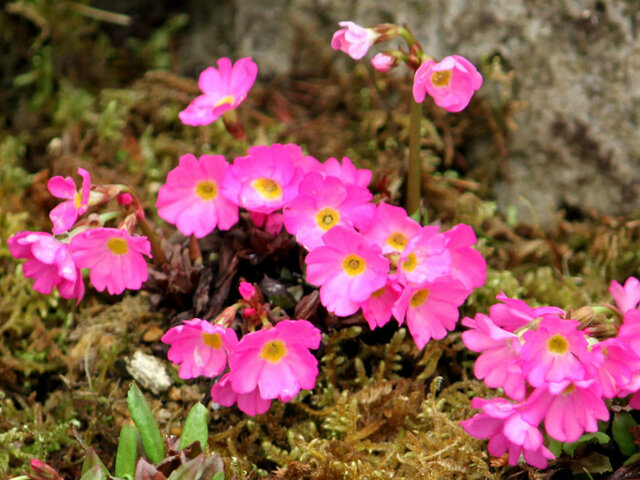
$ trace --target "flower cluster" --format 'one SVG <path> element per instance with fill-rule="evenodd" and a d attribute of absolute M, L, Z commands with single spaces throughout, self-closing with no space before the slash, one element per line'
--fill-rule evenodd
<path fill-rule="evenodd" d="M 77 220 L 92 206 L 105 204 L 120 194 L 122 186 L 91 186 L 90 174 L 80 167 L 77 172 L 82 178 L 82 188 L 77 192 L 73 178 L 57 176 L 49 179 L 48 188 L 52 195 L 66 200 L 58 205 L 49 213 L 53 224 L 52 233 L 21 231 L 8 238 L 8 247 L 14 257 L 28 260 L 22 265 L 25 277 L 34 279 L 34 290 L 48 295 L 56 286 L 62 298 L 81 300 L 86 292 L 81 269 L 89 269 L 90 281 L 98 291 L 106 290 L 111 294 L 120 294 L 126 289 L 139 289 L 148 278 L 147 266 L 144 256 L 151 257 L 150 244 L 146 237 L 132 235 L 131 228 L 135 221 L 135 214 L 130 215 L 118 228 L 105 228 L 101 216 L 94 216 L 91 221 L 87 219 Z"/>
<path fill-rule="evenodd" d="M 593 312 L 576 311 L 573 316 L 555 307 L 530 308 L 526 303 L 500 295 L 496 298 L 502 302 L 491 307 L 488 315 L 478 314 L 473 318 L 464 318 L 462 324 L 470 328 L 462 334 L 463 342 L 470 350 L 481 353 L 475 364 L 474 374 L 491 388 L 501 388 L 509 398 L 474 399 L 472 405 L 482 412 L 461 423 L 466 431 L 474 437 L 489 439 L 489 452 L 496 457 L 509 452 L 509 463 L 515 465 L 522 454 L 526 462 L 539 468 L 546 468 L 548 458 L 555 458 L 543 443 L 542 421 L 547 436 L 561 442 L 574 443 L 585 432 L 598 431 L 598 420 L 608 420 L 609 413 L 605 400 L 634 394 L 630 401 L 632 408 L 640 403 L 640 324 L 640 282 L 632 277 L 622 286 L 614 281 L 609 289 L 618 306 L 620 322 L 607 322 L 607 329 L 592 322 Z"/>

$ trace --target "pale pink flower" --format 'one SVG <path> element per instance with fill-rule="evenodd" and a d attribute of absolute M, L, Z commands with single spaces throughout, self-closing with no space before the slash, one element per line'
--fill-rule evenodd
<path fill-rule="evenodd" d="M 372 171 L 369 169 L 357 169 L 351 160 L 347 157 L 343 157 L 341 163 L 335 158 L 329 158 L 316 170 L 324 176 L 332 176 L 340 179 L 344 184 L 351 185 L 357 185 L 361 187 L 367 188 L 372 178 Z"/>
<path fill-rule="evenodd" d="M 185 154 L 180 157 L 179 165 L 168 173 L 166 182 L 159 190 L 156 205 L 159 216 L 166 221 L 175 225 L 181 233 L 187 236 L 193 234 L 196 238 L 201 238 L 212 232 L 216 227 L 222 230 L 229 230 L 238 220 L 238 206 L 221 194 L 222 179 L 229 165 L 222 155 L 202 155 L 198 160 L 193 154 Z"/>
<path fill-rule="evenodd" d="M 214 325 L 202 319 L 195 318 L 183 322 L 183 324 L 169 329 L 160 340 L 164 343 L 171 345 L 167 355 L 168 359 L 175 364 L 179 365 L 179 377 L 183 379 L 195 378 L 201 375 L 208 377 L 213 377 L 221 373 L 227 365 L 227 353 L 232 350 L 238 342 L 235 331 L 218 324 Z"/>
<path fill-rule="evenodd" d="M 389 268 L 389 261 L 383 257 L 379 248 L 375 245 L 370 243 L 363 235 L 343 226 L 336 226 L 324 234 L 322 238 L 324 245 L 314 249 L 307 256 L 305 260 L 307 266 L 306 277 L 308 282 L 313 285 L 320 286 L 320 301 L 331 312 L 338 316 L 347 316 L 355 313 L 366 300 L 377 290 L 386 285 Z"/>
<path fill-rule="evenodd" d="M 242 298 L 247 301 L 251 300 L 257 293 L 256 288 L 250 283 L 245 281 L 241 281 L 239 285 L 239 292 Z"/>
<path fill-rule="evenodd" d="M 553 315 L 546 315 L 542 319 L 537 330 L 530 330 L 524 333 L 523 338 L 524 343 L 521 350 L 521 355 L 523 362 L 523 370 L 530 384 L 535 387 L 545 385 L 550 382 L 577 381 L 586 379 L 587 371 L 591 371 L 593 367 L 593 357 L 587 349 L 588 343 L 586 336 L 583 332 L 577 329 L 581 323 L 575 320 L 565 320 Z"/>
<path fill-rule="evenodd" d="M 295 235 L 298 242 L 309 251 L 323 245 L 322 236 L 337 225 L 342 225 L 347 227 L 368 228 L 373 220 L 376 207 L 369 202 L 373 196 L 368 189 L 354 185 L 347 186 L 338 178 L 331 176 L 324 178 L 318 173 L 313 172 L 306 174 L 299 187 L 299 195 L 288 203 L 283 210 L 285 228 L 290 234 Z"/>
<path fill-rule="evenodd" d="M 462 340 L 466 347 L 475 352 L 482 352 L 474 364 L 474 373 L 477 378 L 483 380 L 490 388 L 502 388 L 509 397 L 519 401 L 523 400 L 526 394 L 525 375 L 523 374 L 519 355 L 521 347 L 521 341 L 516 335 L 500 328 L 493 323 L 490 317 L 478 312 L 473 320 L 466 316 L 461 323 L 471 329 L 462 333 Z"/>
<path fill-rule="evenodd" d="M 338 24 L 345 28 L 340 29 L 334 33 L 331 43 L 331 47 L 335 50 L 339 50 L 345 52 L 353 59 L 358 60 L 364 57 L 367 53 L 369 49 L 376 41 L 380 35 L 374 29 L 368 28 L 364 28 L 350 21 L 343 21 Z"/>
<path fill-rule="evenodd" d="M 398 277 L 401 283 L 406 284 L 434 280 L 439 277 L 450 276 L 451 270 L 451 253 L 447 247 L 447 238 L 439 230 L 438 226 L 425 226 L 409 240 L 398 263 Z"/>
<path fill-rule="evenodd" d="M 265 413 L 270 407 L 272 400 L 261 398 L 258 386 L 248 393 L 238 393 L 233 390 L 230 381 L 230 373 L 225 373 L 217 383 L 212 386 L 211 391 L 211 396 L 213 401 L 223 406 L 229 407 L 236 403 L 239 409 L 243 412 L 251 416 Z"/>
<path fill-rule="evenodd" d="M 378 327 L 382 327 L 391 319 L 393 307 L 400 296 L 402 288 L 399 284 L 389 279 L 384 287 L 372 293 L 370 297 L 361 305 L 363 315 L 372 330 Z"/>
<path fill-rule="evenodd" d="M 320 330 L 305 320 L 282 320 L 274 328 L 247 333 L 229 355 L 230 379 L 232 389 L 239 394 L 248 394 L 258 389 L 259 396 L 266 400 L 278 398 L 283 401 L 288 401 L 298 394 L 301 389 L 313 389 L 318 372 L 317 360 L 308 350 L 318 348 L 321 338 Z"/>
<path fill-rule="evenodd" d="M 458 224 L 449 230 L 443 233 L 446 240 L 446 246 L 450 253 L 451 260 L 450 273 L 453 278 L 464 284 L 467 288 L 472 289 L 482 286 L 486 281 L 486 262 L 483 256 L 476 250 L 472 246 L 478 241 L 472 227 L 465 224 Z"/>
<path fill-rule="evenodd" d="M 611 284 L 609 290 L 621 313 L 623 314 L 632 309 L 636 309 L 640 300 L 640 281 L 634 277 L 629 277 L 625 282 L 624 287 L 614 280 Z"/>
<path fill-rule="evenodd" d="M 409 330 L 418 348 L 422 349 L 430 339 L 442 339 L 455 328 L 459 315 L 458 307 L 463 303 L 468 295 L 468 291 L 461 283 L 446 277 L 431 282 L 427 281 L 417 284 L 411 284 L 404 289 L 393 308 L 393 314 L 401 326 L 406 318 Z"/>
<path fill-rule="evenodd" d="M 383 254 L 398 253 L 402 253 L 405 249 L 408 243 L 421 229 L 420 224 L 414 220 L 410 218 L 404 208 L 390 205 L 383 202 L 377 205 L 375 218 L 370 229 L 363 232 L 369 240 L 381 247 Z"/>
<path fill-rule="evenodd" d="M 76 190 L 75 181 L 70 177 L 55 176 L 51 178 L 48 183 L 47 187 L 50 193 L 55 197 L 67 200 L 59 204 L 51 210 L 49 216 L 54 225 L 52 231 L 55 234 L 60 234 L 69 230 L 75 223 L 80 215 L 84 214 L 87 210 L 91 186 L 90 174 L 84 168 L 78 168 L 78 173 L 82 178 L 82 185 L 80 191 Z"/>
<path fill-rule="evenodd" d="M 296 167 L 296 152 L 288 145 L 274 144 L 270 146 L 254 146 L 249 149 L 249 156 L 235 158 L 232 167 L 226 171 L 222 186 L 222 192 L 228 199 L 251 212 L 255 212 L 267 214 L 273 213 L 298 195 L 298 187 L 302 177 L 302 171 Z"/>
<path fill-rule="evenodd" d="M 208 67 L 200 74 L 198 85 L 203 94 L 195 98 L 186 109 L 178 113 L 183 124 L 195 126 L 210 124 L 227 111 L 237 108 L 243 102 L 254 83 L 257 75 L 257 66 L 250 57 L 240 59 L 232 65 L 231 59 L 221 57 L 217 62 L 218 68 Z"/>
<path fill-rule="evenodd" d="M 508 331 L 512 332 L 547 314 L 560 316 L 564 316 L 564 311 L 557 307 L 542 307 L 532 308 L 525 301 L 510 298 L 501 292 L 496 298 L 504 303 L 495 304 L 490 307 L 490 316 L 493 322 L 498 326 Z"/>
<path fill-rule="evenodd" d="M 112 295 L 122 293 L 126 288 L 135 290 L 140 289 L 142 285 L 148 278 L 147 264 L 143 255 L 150 257 L 151 245 L 145 236 L 131 236 L 126 230 L 111 228 L 97 228 L 84 231 L 72 238 L 70 248 L 74 261 L 79 268 L 90 268 L 90 281 L 98 291 L 106 290 Z"/>
<path fill-rule="evenodd" d="M 482 77 L 475 67 L 464 57 L 457 55 L 445 57 L 441 62 L 437 63 L 433 60 L 428 60 L 419 66 L 415 74 L 413 88 L 413 97 L 417 103 L 423 102 L 427 93 L 432 97 L 437 105 L 451 112 L 458 112 L 464 109 L 469 103 L 475 91 L 482 86 Z"/>
<path fill-rule="evenodd" d="M 50 294 L 53 288 L 57 287 L 61 297 L 69 299 L 77 297 L 78 304 L 85 294 L 85 289 L 81 271 L 73 260 L 67 244 L 62 243 L 49 233 L 21 231 L 9 238 L 7 242 L 11 255 L 17 258 L 23 258 L 28 260 L 23 264 L 23 272 L 25 277 L 35 279 L 33 289 L 44 294 Z"/>
<path fill-rule="evenodd" d="M 380 72 L 385 73 L 389 71 L 398 64 L 397 58 L 384 52 L 380 52 L 371 59 L 371 63 L 374 68 Z"/>

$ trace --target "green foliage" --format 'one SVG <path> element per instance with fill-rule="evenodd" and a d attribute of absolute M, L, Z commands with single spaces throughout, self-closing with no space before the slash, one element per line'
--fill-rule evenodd
<path fill-rule="evenodd" d="M 630 413 L 615 413 L 612 422 L 612 436 L 618 447 L 623 455 L 630 457 L 638 452 L 638 446 L 635 442 L 635 439 L 630 430 L 638 425 L 637 423 Z"/>
<path fill-rule="evenodd" d="M 127 403 L 131 417 L 135 424 L 139 432 L 145 452 L 150 460 L 154 463 L 160 463 L 165 456 L 164 444 L 155 418 L 140 389 L 132 382 L 127 397 Z"/>
<path fill-rule="evenodd" d="M 184 425 L 183 431 L 180 440 L 179 448 L 182 449 L 190 445 L 194 442 L 199 442 L 202 449 L 205 449 L 207 445 L 208 435 L 208 424 L 209 412 L 207 408 L 200 403 L 196 403 L 190 410 Z"/>
<path fill-rule="evenodd" d="M 128 477 L 132 479 L 135 472 L 136 461 L 138 457 L 137 452 L 138 436 L 139 432 L 135 425 L 125 424 L 121 428 L 116 455 L 115 464 L 115 476 L 122 478 Z"/>

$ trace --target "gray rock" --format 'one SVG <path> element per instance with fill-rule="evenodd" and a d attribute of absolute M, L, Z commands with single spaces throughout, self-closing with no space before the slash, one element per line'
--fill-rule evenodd
<path fill-rule="evenodd" d="M 168 374 L 162 361 L 156 357 L 138 350 L 133 354 L 132 358 L 127 360 L 126 367 L 128 372 L 139 385 L 144 388 L 151 391 L 155 394 L 159 394 L 168 390 L 171 386 L 172 382 Z"/>

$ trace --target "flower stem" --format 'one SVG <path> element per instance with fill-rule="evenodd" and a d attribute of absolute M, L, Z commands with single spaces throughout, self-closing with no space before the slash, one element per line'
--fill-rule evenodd
<path fill-rule="evenodd" d="M 421 164 L 419 152 L 420 152 L 420 125 L 422 114 L 422 104 L 416 102 L 412 97 L 410 112 L 409 151 L 409 157 L 407 175 L 407 210 L 410 215 L 416 212 L 420 208 L 421 192 Z"/>

